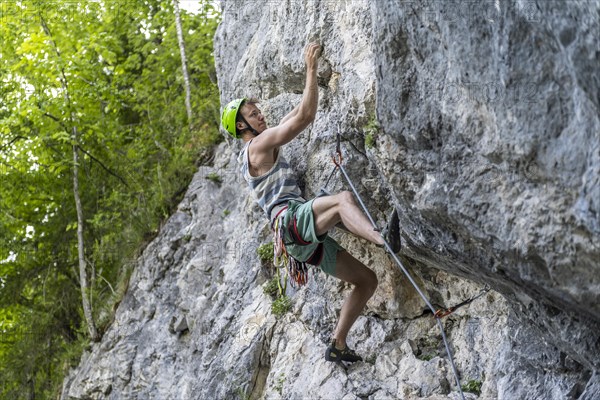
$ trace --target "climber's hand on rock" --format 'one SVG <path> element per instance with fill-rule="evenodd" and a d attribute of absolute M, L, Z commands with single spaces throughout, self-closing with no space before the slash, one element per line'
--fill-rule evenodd
<path fill-rule="evenodd" d="M 321 53 L 321 46 L 315 42 L 311 42 L 306 46 L 305 50 L 305 54 L 304 58 L 308 69 L 317 69 L 318 65 L 318 59 Z"/>

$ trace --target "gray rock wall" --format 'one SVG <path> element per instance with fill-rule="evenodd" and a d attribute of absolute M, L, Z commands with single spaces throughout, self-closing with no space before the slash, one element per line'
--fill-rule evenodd
<path fill-rule="evenodd" d="M 592 399 L 600 397 L 600 306 L 600 178 L 599 3 L 595 1 L 316 1 L 224 1 L 223 20 L 215 39 L 216 62 L 223 103 L 242 95 L 261 97 L 267 118 L 273 125 L 299 101 L 304 83 L 302 48 L 311 39 L 325 45 L 319 72 L 320 104 L 316 122 L 283 151 L 297 170 L 306 197 L 314 195 L 329 177 L 336 134 L 342 133 L 345 165 L 376 219 L 382 222 L 393 206 L 401 210 L 402 259 L 435 306 L 449 306 L 478 293 L 485 283 L 494 290 L 443 320 L 463 383 L 481 383 L 481 394 L 464 393 L 467 398 L 498 399 Z M 114 321 L 100 344 L 94 345 L 65 383 L 63 399 L 203 399 L 207 398 L 366 399 L 460 398 L 435 322 L 413 288 L 380 249 L 338 231 L 332 234 L 354 255 L 375 270 L 381 284 L 351 333 L 350 342 L 367 360 L 345 372 L 323 361 L 323 353 L 348 287 L 317 272 L 302 290 L 287 289 L 293 302 L 292 311 L 277 319 L 262 288 L 274 271 L 257 260 L 256 247 L 271 240 L 268 225 L 238 174 L 236 159 L 239 143 L 228 142 L 219 146 L 213 166 L 200 167 L 181 205 L 140 259 Z M 348 188 L 337 173 L 329 186 L 335 191 Z M 221 183 L 205 178 L 212 173 L 221 177 Z"/>

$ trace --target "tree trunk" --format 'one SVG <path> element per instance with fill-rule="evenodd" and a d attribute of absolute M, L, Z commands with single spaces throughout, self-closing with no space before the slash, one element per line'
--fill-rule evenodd
<path fill-rule="evenodd" d="M 93 341 L 98 341 L 99 337 L 93 317 L 91 304 L 88 295 L 90 291 L 87 275 L 87 267 L 85 257 L 84 245 L 83 226 L 84 222 L 82 205 L 79 193 L 79 178 L 78 180 L 79 164 L 78 135 L 76 127 L 73 127 L 73 190 L 75 201 L 78 225 L 77 226 L 78 252 L 80 284 L 82 295 L 82 302 L 84 314 L 87 323 L 90 336 Z"/>
<path fill-rule="evenodd" d="M 90 292 L 87 276 L 87 268 L 85 258 L 85 254 L 83 230 L 84 217 L 83 216 L 83 210 L 79 193 L 79 181 L 78 177 L 79 171 L 79 159 L 78 134 L 71 102 L 70 97 L 67 79 L 63 69 L 59 67 L 61 85 L 63 90 L 63 96 L 70 111 L 70 120 L 72 128 L 71 136 L 73 145 L 73 192 L 75 201 L 78 225 L 77 226 L 78 253 L 79 267 L 79 278 L 81 290 L 83 310 L 90 336 L 93 341 L 98 341 L 100 337 L 94 322 L 92 310 L 88 295 Z M 50 39 L 56 53 L 58 59 L 62 60 L 60 52 L 51 32 L 42 15 L 40 14 L 40 20 L 43 30 Z"/>
<path fill-rule="evenodd" d="M 185 50 L 185 46 L 181 21 L 180 14 L 179 4 L 178 0 L 173 0 L 174 9 L 175 13 L 175 20 L 180 52 L 185 91 L 186 95 L 185 99 L 186 111 L 187 109 L 188 124 L 191 131 L 192 125 L 191 91 L 190 82 L 187 66 L 187 60 Z"/>

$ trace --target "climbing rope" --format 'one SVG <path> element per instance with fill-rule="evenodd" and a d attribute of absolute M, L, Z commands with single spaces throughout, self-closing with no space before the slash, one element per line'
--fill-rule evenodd
<path fill-rule="evenodd" d="M 462 389 L 459 377 L 443 326 L 441 322 L 441 318 L 450 314 L 460 307 L 470 303 L 476 299 L 482 296 L 489 291 L 489 287 L 486 286 L 479 294 L 452 307 L 441 310 L 436 310 L 409 273 L 395 253 L 392 250 L 390 244 L 386 241 L 384 235 L 381 236 L 384 242 L 384 246 L 386 250 L 392 257 L 402 272 L 408 279 L 412 285 L 431 311 L 436 320 L 438 326 L 440 330 L 446 351 L 448 355 L 457 386 L 459 392 L 463 400 L 465 399 Z M 336 153 L 332 158 L 335 166 L 327 181 L 326 186 L 336 169 L 340 170 L 355 196 L 358 200 L 363 210 L 376 231 L 381 232 L 368 210 L 352 181 L 343 166 L 343 159 L 340 144 L 340 133 L 337 134 Z"/>

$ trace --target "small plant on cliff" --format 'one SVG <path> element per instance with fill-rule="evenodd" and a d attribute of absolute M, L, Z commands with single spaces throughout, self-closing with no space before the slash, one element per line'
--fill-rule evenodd
<path fill-rule="evenodd" d="M 264 293 L 270 297 L 273 302 L 271 305 L 271 310 L 276 317 L 280 317 L 292 309 L 292 301 L 285 293 L 286 288 L 288 283 L 281 285 L 281 278 L 279 276 L 275 276 L 264 285 L 263 288 Z"/>
<path fill-rule="evenodd" d="M 375 115 L 373 114 L 364 128 L 365 138 L 365 146 L 370 149 L 375 146 L 376 141 L 380 128 L 379 124 Z"/>
<path fill-rule="evenodd" d="M 264 244 L 260 245 L 257 249 L 257 253 L 261 262 L 264 264 L 268 264 L 268 263 L 272 262 L 273 255 L 274 251 L 274 247 L 273 242 L 271 242 Z"/>
<path fill-rule="evenodd" d="M 282 268 L 275 268 L 275 276 L 266 283 L 263 288 L 264 293 L 270 296 L 273 300 L 272 307 L 273 314 L 277 317 L 281 317 L 291 309 L 291 299 L 286 295 L 287 285 L 287 275 L 284 267 L 283 270 L 284 271 L 283 278 L 281 272 Z M 269 242 L 258 247 L 257 253 L 263 265 L 273 265 L 273 260 L 274 246 L 273 242 Z"/>
<path fill-rule="evenodd" d="M 205 178 L 217 184 L 221 184 L 222 182 L 222 178 L 216 173 L 214 172 L 210 172 Z"/>
<path fill-rule="evenodd" d="M 280 317 L 287 313 L 287 312 L 291 310 L 292 304 L 291 300 L 288 296 L 284 295 L 279 297 L 273 302 L 272 306 L 272 310 L 273 314 L 277 317 Z"/>
<path fill-rule="evenodd" d="M 273 314 L 277 317 L 281 317 L 290 310 L 292 305 L 291 300 L 285 293 L 287 286 L 287 280 L 283 286 L 281 283 L 281 278 L 279 274 L 278 275 L 274 277 L 265 284 L 263 288 L 264 293 L 270 296 L 273 301 L 272 304 L 272 310 Z M 279 272 L 279 269 L 276 270 Z"/>
<path fill-rule="evenodd" d="M 238 387 L 236 391 L 236 393 L 238 397 L 239 400 L 250 400 L 251 396 L 247 393 L 246 389 L 244 389 L 240 387 Z"/>
<path fill-rule="evenodd" d="M 467 383 L 462 385 L 461 387 L 463 391 L 473 393 L 479 396 L 481 393 L 482 382 L 478 380 L 469 380 Z"/>
<path fill-rule="evenodd" d="M 283 385 L 285 382 L 285 375 L 282 373 L 281 373 L 274 388 L 278 392 L 280 396 L 282 396 L 283 386 Z"/>
<path fill-rule="evenodd" d="M 439 348 L 441 344 L 441 338 L 434 336 L 427 336 L 419 339 L 417 343 L 417 348 L 416 357 L 421 360 L 425 361 L 429 361 L 437 356 L 439 352 Z"/>
<path fill-rule="evenodd" d="M 280 291 L 280 283 L 276 276 L 274 277 L 268 281 L 267 282 L 264 286 L 263 289 L 264 293 L 268 295 L 272 298 L 275 299 L 277 298 Z"/>

